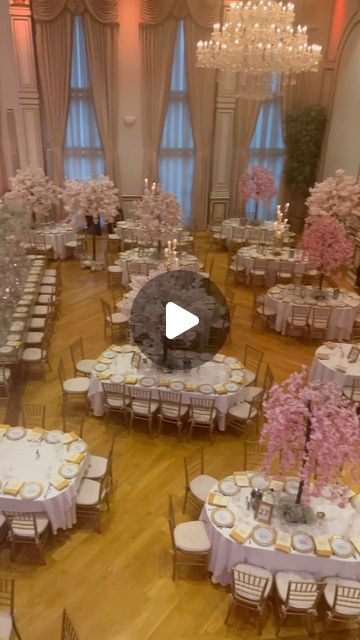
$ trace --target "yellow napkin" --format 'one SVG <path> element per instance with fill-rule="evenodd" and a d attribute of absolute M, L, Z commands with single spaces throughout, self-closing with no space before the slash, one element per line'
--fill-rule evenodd
<path fill-rule="evenodd" d="M 20 341 L 7 340 L 6 345 L 18 348 L 21 346 L 22 342 Z"/>
<path fill-rule="evenodd" d="M 229 500 L 229 498 L 224 496 L 213 493 L 210 493 L 208 497 L 208 504 L 213 506 L 224 507 L 228 506 Z"/>
<path fill-rule="evenodd" d="M 15 496 L 17 495 L 24 483 L 23 481 L 12 481 L 7 484 L 7 485 L 4 491 L 4 494 L 7 494 Z"/>
<path fill-rule="evenodd" d="M 188 383 L 185 385 L 185 389 L 190 392 L 192 392 L 196 391 L 197 387 L 195 384 Z"/>
<path fill-rule="evenodd" d="M 287 532 L 278 531 L 275 545 L 275 549 L 288 553 L 292 552 L 291 551 L 291 534 Z"/>
<path fill-rule="evenodd" d="M 60 491 L 69 486 L 69 481 L 58 474 L 55 474 L 50 480 L 50 484 Z"/>
<path fill-rule="evenodd" d="M 242 370 L 243 368 L 243 366 L 239 363 L 235 363 L 237 364 L 230 365 L 230 369 L 233 371 Z"/>
<path fill-rule="evenodd" d="M 110 364 L 112 361 L 112 359 L 106 358 L 102 356 L 101 356 L 97 358 L 97 362 L 99 363 L 106 364 Z"/>
<path fill-rule="evenodd" d="M 249 480 L 248 475 L 242 472 L 234 472 L 233 477 L 234 475 L 234 480 L 236 485 L 240 487 L 248 487 L 249 485 Z"/>
<path fill-rule="evenodd" d="M 214 386 L 215 391 L 219 394 L 226 394 L 227 392 L 227 391 L 223 385 L 219 384 L 215 385 Z"/>
<path fill-rule="evenodd" d="M 83 459 L 85 454 L 83 453 L 68 453 L 65 458 L 67 460 L 65 461 L 72 462 L 78 464 L 80 464 Z"/>
<path fill-rule="evenodd" d="M 276 491 L 280 491 L 283 489 L 284 483 L 283 481 L 273 480 L 271 480 L 269 487 L 270 489 L 274 489 Z"/>
<path fill-rule="evenodd" d="M 10 424 L 2 424 L 4 423 L 0 424 L 0 430 L 8 430 L 6 429 L 10 428 Z"/>
<path fill-rule="evenodd" d="M 65 433 L 62 437 L 62 442 L 65 444 L 70 444 L 70 443 L 79 439 L 79 437 L 75 432 L 71 432 L 69 433 Z"/>
<path fill-rule="evenodd" d="M 242 543 L 246 542 L 246 540 L 250 537 L 253 527 L 245 523 L 243 523 L 234 529 L 233 529 L 229 536 L 237 542 Z"/>
<path fill-rule="evenodd" d="M 107 371 L 97 373 L 97 377 L 102 380 L 106 379 L 113 375 L 113 372 L 111 370 L 107 370 Z"/>
<path fill-rule="evenodd" d="M 125 383 L 128 384 L 136 384 L 137 380 L 137 376 L 133 375 L 129 375 L 125 377 Z"/>
<path fill-rule="evenodd" d="M 238 384 L 243 384 L 246 380 L 246 376 L 242 375 L 244 376 L 232 376 L 230 379 L 230 381 L 235 383 Z"/>
<path fill-rule="evenodd" d="M 158 386 L 161 387 L 169 387 L 170 383 L 170 380 L 162 379 L 160 381 L 159 379 Z"/>
<path fill-rule="evenodd" d="M 213 357 L 213 361 L 215 362 L 222 363 L 224 360 L 226 356 L 223 354 L 219 354 L 221 353 L 217 354 Z"/>
<path fill-rule="evenodd" d="M 319 556 L 325 557 L 329 557 L 332 555 L 332 551 L 327 537 L 325 536 L 316 536 L 315 539 L 316 554 Z"/>

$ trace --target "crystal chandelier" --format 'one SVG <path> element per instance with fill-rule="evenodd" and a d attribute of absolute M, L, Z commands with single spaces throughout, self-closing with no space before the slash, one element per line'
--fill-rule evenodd
<path fill-rule="evenodd" d="M 273 96 L 273 74 L 282 74 L 283 85 L 295 84 L 298 73 L 310 71 L 317 72 L 321 56 L 321 46 L 314 44 L 308 45 L 307 26 L 295 26 L 294 4 L 278 2 L 274 0 L 255 0 L 244 2 L 231 2 L 228 20 L 221 29 L 219 24 L 214 24 L 210 41 L 198 41 L 197 46 L 197 67 L 213 68 L 238 74 L 236 94 L 242 97 L 263 100 Z"/>

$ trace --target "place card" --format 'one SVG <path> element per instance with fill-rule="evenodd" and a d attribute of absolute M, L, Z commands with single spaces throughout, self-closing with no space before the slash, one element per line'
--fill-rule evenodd
<path fill-rule="evenodd" d="M 222 384 L 216 384 L 218 385 L 214 385 L 214 390 L 219 394 L 225 394 L 228 392 Z"/>
<path fill-rule="evenodd" d="M 282 551 L 286 553 L 290 553 L 291 551 L 291 534 L 287 532 L 279 531 L 278 531 L 276 540 L 275 545 L 275 549 Z"/>
<path fill-rule="evenodd" d="M 54 474 L 50 480 L 50 484 L 60 491 L 68 487 L 70 482 L 58 474 Z"/>
<path fill-rule="evenodd" d="M 318 556 L 327 557 L 331 557 L 332 553 L 328 538 L 325 536 L 315 536 L 315 541 L 316 553 Z"/>
<path fill-rule="evenodd" d="M 234 529 L 233 529 L 229 535 L 234 540 L 239 543 L 243 543 L 247 541 L 247 540 L 250 536 L 252 532 L 253 527 L 252 526 L 247 524 L 248 523 L 241 523 L 241 524 Z"/>
<path fill-rule="evenodd" d="M 124 380 L 125 384 L 136 384 L 137 380 L 137 376 L 133 375 L 127 375 Z"/>
<path fill-rule="evenodd" d="M 208 504 L 213 506 L 226 507 L 228 506 L 229 502 L 229 497 L 224 496 L 213 493 L 209 493 L 208 500 Z"/>
<path fill-rule="evenodd" d="M 250 485 L 248 475 L 242 472 L 235 472 L 233 473 L 235 484 L 240 487 L 249 487 Z"/>
<path fill-rule="evenodd" d="M 271 480 L 269 487 L 270 489 L 274 489 L 276 491 L 282 491 L 284 486 L 284 482 L 282 481 L 277 480 L 273 479 L 274 480 Z"/>
<path fill-rule="evenodd" d="M 15 496 L 16 497 L 24 483 L 23 481 L 13 481 L 15 480 L 8 482 L 5 488 L 3 493 Z"/>

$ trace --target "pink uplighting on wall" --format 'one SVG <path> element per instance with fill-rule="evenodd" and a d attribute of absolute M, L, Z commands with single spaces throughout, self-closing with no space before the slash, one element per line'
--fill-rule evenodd
<path fill-rule="evenodd" d="M 336 57 L 338 47 L 342 34 L 346 24 L 347 18 L 347 8 L 348 3 L 347 0 L 335 0 L 331 27 L 329 40 L 328 55 L 328 61 L 334 61 Z"/>

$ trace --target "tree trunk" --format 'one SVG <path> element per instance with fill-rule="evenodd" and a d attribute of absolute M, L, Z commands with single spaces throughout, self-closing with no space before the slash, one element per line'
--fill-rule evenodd
<path fill-rule="evenodd" d="M 311 420 L 308 418 L 306 423 L 305 440 L 302 463 L 302 469 L 305 466 L 307 458 L 307 446 L 309 442 L 311 434 Z M 301 504 L 301 500 L 304 486 L 304 480 L 300 481 L 296 500 L 296 504 L 299 505 Z M 309 404 L 309 409 L 310 407 L 310 402 Z"/>
<path fill-rule="evenodd" d="M 254 220 L 257 220 L 258 218 L 258 201 L 256 201 L 255 206 Z"/>
<path fill-rule="evenodd" d="M 92 230 L 92 256 L 94 262 L 96 259 L 96 227 L 94 222 L 93 221 Z"/>
<path fill-rule="evenodd" d="M 324 275 L 324 274 L 322 271 L 320 275 L 319 289 L 321 290 L 323 285 Z"/>

